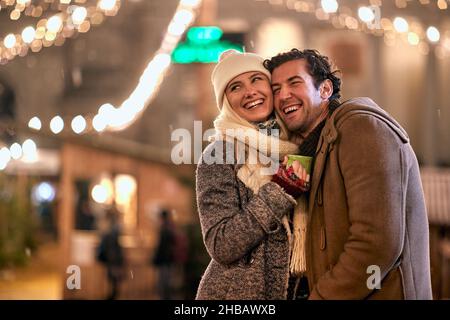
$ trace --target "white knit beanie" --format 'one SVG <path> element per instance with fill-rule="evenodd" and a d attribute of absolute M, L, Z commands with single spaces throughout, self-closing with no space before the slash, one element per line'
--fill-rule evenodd
<path fill-rule="evenodd" d="M 227 50 L 221 54 L 219 62 L 213 70 L 211 79 L 213 84 L 217 105 L 219 109 L 222 109 L 224 93 L 227 85 L 235 77 L 243 73 L 254 71 L 258 71 L 266 75 L 270 82 L 271 78 L 271 73 L 263 66 L 264 58 L 252 53 L 242 53 L 235 50 Z"/>

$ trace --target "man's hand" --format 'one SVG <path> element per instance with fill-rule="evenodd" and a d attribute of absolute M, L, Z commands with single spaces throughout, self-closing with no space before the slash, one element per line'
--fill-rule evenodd
<path fill-rule="evenodd" d="M 304 192 L 308 191 L 310 187 L 310 176 L 303 167 L 297 160 L 293 161 L 292 165 L 287 169 L 287 156 L 285 156 L 283 162 L 280 166 L 276 174 L 272 177 L 272 181 L 273 181 L 279 185 L 289 194 L 295 198 L 299 196 Z"/>

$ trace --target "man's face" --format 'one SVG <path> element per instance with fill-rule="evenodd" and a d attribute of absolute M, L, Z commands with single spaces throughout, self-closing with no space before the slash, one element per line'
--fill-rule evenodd
<path fill-rule="evenodd" d="M 286 125 L 289 131 L 307 134 L 315 127 L 327 108 L 329 95 L 323 93 L 323 84 L 319 88 L 315 88 L 312 76 L 307 72 L 307 63 L 305 59 L 298 59 L 285 62 L 273 70 L 272 75 L 272 87 L 274 95 L 274 105 L 281 118 Z M 329 86 L 329 83 L 324 84 Z"/>
<path fill-rule="evenodd" d="M 232 79 L 228 84 L 225 90 L 225 94 L 232 109 L 240 116 L 250 122 L 261 122 L 267 120 L 273 110 L 273 96 L 270 82 L 266 75 L 260 72 L 253 71 L 241 74 Z"/>

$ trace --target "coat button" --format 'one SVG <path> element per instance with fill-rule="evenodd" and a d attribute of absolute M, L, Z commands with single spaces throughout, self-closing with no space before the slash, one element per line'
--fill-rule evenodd
<path fill-rule="evenodd" d="M 271 232 L 275 232 L 278 228 L 278 224 L 274 222 L 270 224 L 269 228 Z"/>

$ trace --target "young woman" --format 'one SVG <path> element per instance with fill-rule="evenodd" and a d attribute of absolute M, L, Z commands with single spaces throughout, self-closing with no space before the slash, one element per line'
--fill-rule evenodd
<path fill-rule="evenodd" d="M 220 113 L 214 123 L 216 134 L 213 141 L 204 151 L 197 169 L 196 186 L 198 208 L 204 241 L 208 252 L 212 259 L 201 279 L 196 299 L 286 299 L 287 294 L 292 243 L 291 227 L 288 221 L 298 202 L 286 191 L 304 191 L 305 173 L 299 168 L 295 173 L 299 178 L 298 190 L 293 190 L 292 184 L 275 183 L 271 174 L 267 174 L 268 165 L 259 161 L 253 162 L 250 154 L 254 153 L 267 156 L 275 162 L 289 154 L 296 154 L 298 147 L 287 141 L 287 132 L 274 114 L 270 74 L 263 66 L 263 59 L 255 54 L 239 52 L 224 52 L 212 75 L 212 81 Z M 278 143 L 278 153 L 271 149 L 274 143 Z M 281 139 L 275 134 L 275 130 L 279 130 Z"/>

